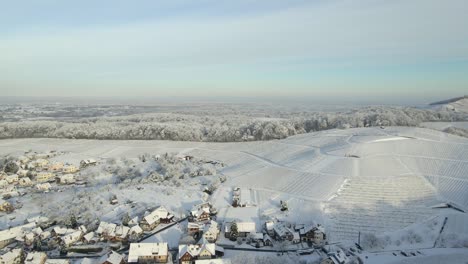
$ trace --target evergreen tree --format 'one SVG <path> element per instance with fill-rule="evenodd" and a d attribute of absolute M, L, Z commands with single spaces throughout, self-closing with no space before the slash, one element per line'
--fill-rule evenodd
<path fill-rule="evenodd" d="M 230 239 L 233 241 L 235 241 L 238 237 L 239 236 L 237 223 L 235 222 L 234 221 L 231 225 L 230 230 Z"/>
<path fill-rule="evenodd" d="M 127 226 L 128 226 L 128 224 L 131 220 L 130 215 L 129 217 L 128 211 L 122 218 L 122 225 Z"/>

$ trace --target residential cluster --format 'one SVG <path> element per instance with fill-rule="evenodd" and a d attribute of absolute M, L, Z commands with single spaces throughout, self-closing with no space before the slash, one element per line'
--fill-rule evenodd
<path fill-rule="evenodd" d="M 118 221 L 96 221 L 85 225 L 71 215 L 68 220 L 60 223 L 43 216 L 37 216 L 26 220 L 24 224 L 0 231 L 0 263 L 31 263 L 48 264 L 70 263 L 69 258 L 84 257 L 92 258 L 94 263 L 116 264 L 129 263 L 178 263 L 182 264 L 231 263 L 229 259 L 224 258 L 225 249 L 250 250 L 259 250 L 282 253 L 293 248 L 299 254 L 311 254 L 315 250 L 323 250 L 327 240 L 327 236 L 324 227 L 319 224 L 310 225 L 291 223 L 273 218 L 259 222 L 237 220 L 217 222 L 218 211 L 209 201 L 194 205 L 186 214 L 179 217 L 165 207 L 145 208 L 141 211 L 119 215 Z M 50 160 L 59 153 L 54 152 L 44 153 L 34 153 L 28 152 L 15 160 L 10 160 L 0 180 L 3 185 L 2 194 L 4 200 L 0 204 L 0 210 L 7 214 L 15 211 L 15 206 L 7 201 L 11 198 L 34 188 L 38 191 L 49 191 L 53 186 L 76 184 L 80 184 L 79 171 L 87 167 L 96 165 L 97 161 L 90 159 L 81 161 L 79 167 Z M 256 206 L 257 202 L 254 194 L 250 189 L 234 188 L 232 198 L 232 208 L 234 212 Z M 183 234 L 177 245 L 170 247 L 170 242 L 164 240 L 157 243 L 144 242 L 150 237 L 173 226 L 182 227 Z M 321 263 L 346 263 L 345 252 L 328 252 Z M 286 213 L 289 209 L 286 201 L 281 201 L 278 210 Z M 120 202 L 114 194 L 109 201 L 112 206 Z M 47 189 L 37 187 L 48 183 Z"/>
<path fill-rule="evenodd" d="M 26 194 L 28 192 L 48 192 L 60 185 L 67 185 L 76 184 L 81 185 L 86 183 L 78 176 L 79 169 L 89 166 L 94 165 L 98 162 L 92 159 L 82 160 L 79 167 L 72 164 L 50 160 L 61 153 L 55 151 L 51 151 L 46 153 L 26 152 L 21 156 L 13 160 L 9 160 L 5 166 L 4 170 L 0 172 L 0 191 L 2 199 L 0 201 L 0 211 L 9 213 L 13 212 L 18 205 L 11 204 L 10 198 Z"/>

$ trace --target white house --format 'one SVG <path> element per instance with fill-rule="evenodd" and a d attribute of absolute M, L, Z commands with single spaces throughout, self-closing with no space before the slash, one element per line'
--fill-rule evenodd
<path fill-rule="evenodd" d="M 54 174 L 50 172 L 38 172 L 36 176 L 36 181 L 39 182 L 46 182 L 50 181 L 54 179 Z"/>
<path fill-rule="evenodd" d="M 77 242 L 82 238 L 83 234 L 84 233 L 80 230 L 78 230 L 74 232 L 69 234 L 64 235 L 61 239 L 63 243 L 67 246 L 71 245 Z"/>
<path fill-rule="evenodd" d="M 10 184 L 17 182 L 18 182 L 19 178 L 17 174 L 11 174 L 13 175 L 9 175 L 4 179 Z"/>
<path fill-rule="evenodd" d="M 66 165 L 62 168 L 62 172 L 65 173 L 76 173 L 79 169 L 79 168 L 73 165 Z"/>
<path fill-rule="evenodd" d="M 71 184 L 75 183 L 75 178 L 73 174 L 66 174 L 58 176 L 58 183 L 63 184 Z"/>
<path fill-rule="evenodd" d="M 0 249 L 12 243 L 16 240 L 17 237 L 22 237 L 26 231 L 32 230 L 32 229 L 36 227 L 36 223 L 30 223 L 28 224 L 23 225 L 15 227 L 14 227 L 0 231 Z"/>
<path fill-rule="evenodd" d="M 26 257 L 24 263 L 27 264 L 44 264 L 47 259 L 47 255 L 43 252 L 29 252 Z"/>
<path fill-rule="evenodd" d="M 255 222 L 236 222 L 238 232 L 238 236 L 241 237 L 247 237 L 249 234 L 257 232 L 256 231 L 256 226 Z M 231 226 L 234 222 L 227 222 L 225 225 L 225 236 L 228 237 L 230 236 Z"/>
<path fill-rule="evenodd" d="M 29 179 L 31 178 L 25 177 L 24 178 L 20 178 L 18 184 L 19 182 L 19 185 L 24 187 L 33 185 L 33 182 Z"/>
<path fill-rule="evenodd" d="M 168 243 L 131 243 L 129 248 L 128 261 L 130 263 L 167 263 L 169 255 L 168 252 Z"/>
<path fill-rule="evenodd" d="M 218 223 L 212 220 L 209 223 L 205 224 L 203 231 L 203 236 L 208 242 L 212 243 L 216 242 L 217 239 L 220 231 Z"/>
<path fill-rule="evenodd" d="M 52 186 L 51 187 L 50 183 L 41 183 L 43 184 L 38 184 L 36 185 L 36 189 L 40 191 L 48 192 Z"/>
<path fill-rule="evenodd" d="M 115 230 L 117 227 L 117 225 L 112 223 L 108 223 L 103 221 L 101 221 L 96 231 L 96 233 L 108 239 L 111 238 L 115 237 Z"/>
<path fill-rule="evenodd" d="M 3 255 L 0 256 L 0 264 L 21 264 L 21 259 L 23 252 L 23 250 L 19 248 L 12 249 L 14 250 L 9 251 Z"/>

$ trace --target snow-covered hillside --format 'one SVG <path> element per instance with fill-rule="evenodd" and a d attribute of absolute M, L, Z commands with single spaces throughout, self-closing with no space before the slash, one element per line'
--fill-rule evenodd
<path fill-rule="evenodd" d="M 228 179 L 211 197 L 212 201 L 220 210 L 220 221 L 235 214 L 230 207 L 230 187 L 242 187 L 251 189 L 251 197 L 257 208 L 248 212 L 250 220 L 256 221 L 267 214 L 272 214 L 280 200 L 287 201 L 290 206 L 289 214 L 281 216 L 291 221 L 314 222 L 324 223 L 330 242 L 345 241 L 357 241 L 358 232 L 380 234 L 396 232 L 410 226 L 427 221 L 452 209 L 434 209 L 435 205 L 445 203 L 468 212 L 468 139 L 424 128 L 396 127 L 341 129 L 293 136 L 282 140 L 235 143 L 178 142 L 174 141 L 111 141 L 52 139 L 12 139 L 0 141 L 0 154 L 20 154 L 27 150 L 43 151 L 58 149 L 69 153 L 60 157 L 69 161 L 90 158 L 102 159 L 119 157 L 134 158 L 144 153 L 160 154 L 175 152 L 216 161 L 226 165 L 221 171 Z M 457 218 L 454 222 L 458 225 L 467 218 Z"/>
<path fill-rule="evenodd" d="M 433 103 L 431 105 L 432 107 L 440 109 L 440 108 L 458 112 L 468 113 L 468 97 L 466 94 L 465 96 L 451 99 Z"/>

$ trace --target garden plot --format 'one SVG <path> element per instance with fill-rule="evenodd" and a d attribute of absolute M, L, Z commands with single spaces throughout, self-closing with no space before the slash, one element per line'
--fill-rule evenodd
<path fill-rule="evenodd" d="M 436 193 L 421 177 L 412 175 L 410 176 L 397 176 L 385 178 L 377 177 L 355 177 L 350 179 L 342 186 L 337 197 L 330 201 L 325 208 L 325 213 L 329 220 L 328 227 L 331 241 L 348 240 L 356 240 L 359 232 L 380 234 L 384 232 L 393 231 L 403 228 L 411 224 L 422 221 L 435 213 L 429 206 L 437 202 Z"/>

